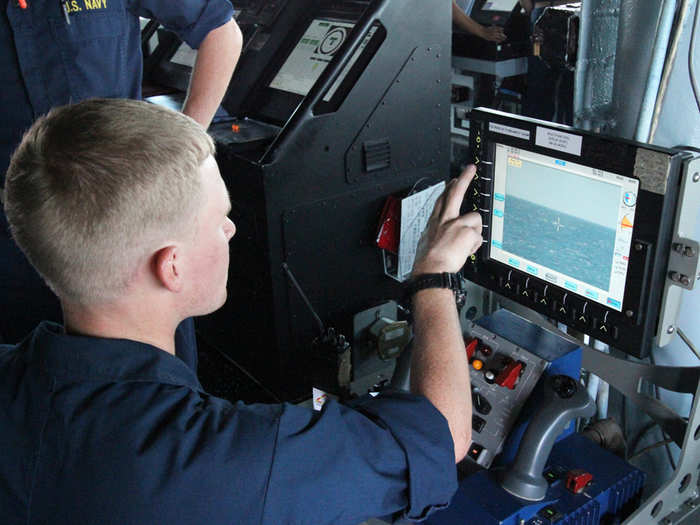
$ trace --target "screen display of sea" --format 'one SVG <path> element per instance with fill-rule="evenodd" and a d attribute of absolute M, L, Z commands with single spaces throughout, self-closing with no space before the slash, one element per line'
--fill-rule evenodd
<path fill-rule="evenodd" d="M 490 258 L 618 310 L 622 307 L 638 186 L 635 179 L 497 143 L 495 153 Z"/>

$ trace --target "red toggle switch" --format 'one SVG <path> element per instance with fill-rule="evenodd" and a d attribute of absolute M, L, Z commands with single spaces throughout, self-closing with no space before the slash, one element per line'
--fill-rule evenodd
<path fill-rule="evenodd" d="M 513 390 L 523 368 L 523 363 L 514 361 L 505 366 L 504 368 L 498 375 L 495 382 L 502 387 L 506 387 Z"/>
<path fill-rule="evenodd" d="M 479 341 L 477 338 L 473 338 L 466 346 L 466 351 L 469 363 L 472 360 L 476 351 Z"/>
<path fill-rule="evenodd" d="M 575 469 L 567 472 L 566 484 L 566 488 L 571 492 L 575 494 L 580 494 L 593 479 L 593 476 L 589 473 L 580 469 Z"/>

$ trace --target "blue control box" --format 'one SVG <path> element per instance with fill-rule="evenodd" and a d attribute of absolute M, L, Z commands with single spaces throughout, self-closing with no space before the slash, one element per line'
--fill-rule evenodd
<path fill-rule="evenodd" d="M 504 472 L 505 468 L 494 468 L 477 472 L 462 480 L 450 506 L 431 517 L 427 522 L 432 525 L 524 525 L 599 525 L 603 519 L 619 518 L 623 519 L 634 511 L 638 505 L 646 475 L 623 460 L 589 440 L 577 434 L 573 434 L 555 444 L 544 471 L 544 477 L 550 483 L 545 499 L 539 502 L 532 502 L 518 498 L 502 489 L 499 482 Z M 582 471 L 589 481 L 579 494 L 572 492 L 573 484 L 566 485 L 574 473 L 581 477 Z"/>

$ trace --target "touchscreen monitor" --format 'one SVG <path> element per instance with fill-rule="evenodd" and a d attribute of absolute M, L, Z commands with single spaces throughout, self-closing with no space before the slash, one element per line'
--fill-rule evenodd
<path fill-rule="evenodd" d="M 489 258 L 618 311 L 622 309 L 639 183 L 636 179 L 498 143 L 495 148 L 491 230 Z"/>
<path fill-rule="evenodd" d="M 353 23 L 323 19 L 313 19 L 310 24 L 284 63 L 270 83 L 269 87 L 303 96 L 306 96 L 339 49 L 346 40 L 354 25 Z"/>

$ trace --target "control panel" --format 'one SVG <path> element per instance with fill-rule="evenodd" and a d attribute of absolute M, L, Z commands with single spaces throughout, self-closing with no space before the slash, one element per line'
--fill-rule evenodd
<path fill-rule="evenodd" d="M 461 525 L 468 522 L 483 525 L 560 525 L 577 524 L 598 525 L 608 523 L 620 523 L 632 513 L 638 505 L 646 477 L 645 473 L 635 468 L 609 451 L 578 434 L 572 434 L 555 445 L 543 471 L 546 481 L 546 496 L 542 501 L 534 502 L 519 498 L 505 491 L 500 485 L 500 473 L 494 469 L 480 471 L 462 480 L 457 492 L 448 508 L 433 515 L 425 522 L 431 525 Z"/>
<path fill-rule="evenodd" d="M 472 421 L 472 441 L 468 453 L 468 459 L 486 468 L 490 467 L 495 456 L 501 452 L 505 440 L 518 417 L 523 406 L 549 363 L 545 360 L 479 325 L 473 322 L 466 330 L 465 341 L 465 349 L 470 365 L 473 410 Z"/>
<path fill-rule="evenodd" d="M 605 137 L 567 127 L 480 108 L 472 111 L 470 145 L 478 172 L 468 192 L 463 210 L 480 212 L 483 219 L 484 246 L 465 264 L 464 274 L 466 278 L 573 328 L 638 357 L 646 356 L 657 333 L 678 200 L 681 169 L 687 153 Z"/>

